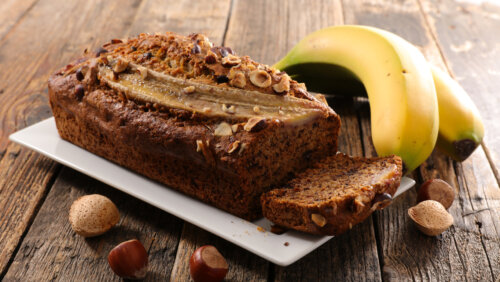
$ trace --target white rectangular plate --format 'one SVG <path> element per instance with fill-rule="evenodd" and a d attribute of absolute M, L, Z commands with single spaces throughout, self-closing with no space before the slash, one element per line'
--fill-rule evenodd
<path fill-rule="evenodd" d="M 28 147 L 54 160 L 107 184 L 208 231 L 276 264 L 283 266 L 291 264 L 317 248 L 332 238 L 332 236 L 316 236 L 294 231 L 288 231 L 280 235 L 269 232 L 271 223 L 265 219 L 250 222 L 208 205 L 171 189 L 89 152 L 61 139 L 57 131 L 54 119 L 50 118 L 10 135 L 10 139 L 15 142 Z M 398 190 L 396 196 L 411 188 L 415 183 L 412 179 L 404 177 Z M 289 246 L 284 246 L 287 241 Z"/>

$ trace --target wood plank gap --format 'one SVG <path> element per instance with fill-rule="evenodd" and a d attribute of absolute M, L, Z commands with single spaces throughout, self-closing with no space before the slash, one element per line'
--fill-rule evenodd
<path fill-rule="evenodd" d="M 466 181 L 464 181 L 463 177 L 462 179 L 463 173 L 459 173 L 460 171 L 458 170 L 463 170 L 460 163 L 454 162 L 453 160 L 454 164 L 455 175 L 459 176 L 461 177 L 457 177 L 458 183 L 466 192 L 470 202 L 471 202 L 471 207 L 473 211 L 477 211 L 476 210 L 473 203 L 474 203 L 470 194 L 470 190 L 468 186 Z M 487 260 L 490 272 L 492 279 L 491 281 L 494 281 L 494 272 L 492 266 L 491 261 L 488 254 L 488 251 L 485 245 L 483 238 L 484 234 L 483 235 L 481 229 L 479 226 L 479 222 L 477 219 L 476 214 L 473 214 L 475 218 L 476 227 L 480 236 L 479 236 L 481 244 Z M 458 252 L 459 254 L 460 256 L 460 252 Z M 463 263 L 462 259 L 461 262 Z"/>
<path fill-rule="evenodd" d="M 26 16 L 32 9 L 40 0 L 36 0 L 28 7 L 16 21 L 9 29 L 1 39 L 0 37 L 0 46 L 4 42 L 7 37 L 11 34 L 18 25 Z"/>
<path fill-rule="evenodd" d="M 30 217 L 28 221 L 27 225 L 20 238 L 4 269 L 0 274 L 0 281 L 3 281 L 3 279 L 9 269 L 15 258 L 23 242 L 25 237 L 29 231 L 45 200 L 56 180 L 59 175 L 63 165 L 57 164 L 55 170 L 55 171 L 47 183 L 42 196 L 36 205 L 33 212 Z"/>
<path fill-rule="evenodd" d="M 230 6 L 229 4 L 228 14 L 226 20 L 225 26 L 222 39 L 222 46 L 225 46 L 226 41 L 226 37 L 228 30 L 231 18 L 232 18 L 233 9 L 234 3 L 235 0 L 230 0 Z"/>
<path fill-rule="evenodd" d="M 422 2 L 422 0 L 416 0 L 421 14 L 424 21 L 424 27 L 431 36 L 436 47 L 438 51 L 446 69 L 449 75 L 455 79 L 455 76 L 447 60 L 441 45 L 438 40 L 436 32 L 431 26 L 429 21 L 429 17 L 427 13 L 425 13 Z M 497 181 L 498 187 L 500 187 L 500 175 L 496 167 L 489 151 L 484 142 L 481 142 L 481 146 L 485 152 L 489 164 Z"/>

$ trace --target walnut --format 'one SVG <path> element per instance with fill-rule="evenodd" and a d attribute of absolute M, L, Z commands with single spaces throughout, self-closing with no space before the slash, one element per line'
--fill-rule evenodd
<path fill-rule="evenodd" d="M 227 152 L 230 154 L 237 150 L 238 149 L 240 142 L 241 141 L 236 141 L 232 143 L 231 143 Z"/>
<path fill-rule="evenodd" d="M 273 89 L 276 93 L 280 93 L 287 92 L 290 90 L 290 77 L 286 74 L 282 76 L 280 81 L 279 82 L 279 83 L 273 85 Z"/>
<path fill-rule="evenodd" d="M 260 70 L 258 69 L 251 72 L 250 72 L 249 76 L 250 80 L 254 85 L 258 87 L 265 88 L 270 86 L 272 82 L 271 77 L 265 70 Z"/>
<path fill-rule="evenodd" d="M 323 216 L 319 214 L 311 214 L 311 219 L 317 226 L 322 227 L 326 225 L 327 223 L 326 218 Z"/>
<path fill-rule="evenodd" d="M 128 66 L 128 61 L 125 60 L 121 58 L 118 58 L 116 61 L 114 66 L 113 67 L 113 71 L 116 73 L 120 73 L 126 70 Z"/>
<path fill-rule="evenodd" d="M 226 57 L 222 58 L 222 65 L 225 67 L 231 67 L 237 65 L 241 63 L 241 59 L 239 57 L 229 54 Z"/>
<path fill-rule="evenodd" d="M 217 136 L 231 136 L 233 132 L 232 131 L 231 125 L 225 122 L 221 122 L 215 129 L 214 131 L 214 135 Z"/>

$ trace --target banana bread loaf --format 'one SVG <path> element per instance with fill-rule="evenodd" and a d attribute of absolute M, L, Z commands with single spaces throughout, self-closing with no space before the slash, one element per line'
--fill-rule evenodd
<path fill-rule="evenodd" d="M 402 174 L 402 159 L 396 156 L 386 157 L 370 158 L 350 157 L 341 153 L 328 157 L 317 163 L 312 167 L 299 174 L 282 188 L 272 190 L 262 195 L 261 200 L 264 216 L 277 225 L 314 234 L 335 235 L 341 234 L 356 224 L 367 218 L 374 210 L 383 208 L 389 204 L 400 183 Z"/>
<path fill-rule="evenodd" d="M 49 96 L 58 131 L 62 138 L 98 155 L 235 215 L 251 220 L 261 216 L 260 195 L 273 186 L 283 184 L 296 172 L 304 169 L 322 157 L 336 152 L 340 122 L 339 118 L 331 108 L 308 93 L 303 85 L 293 80 L 285 73 L 254 61 L 246 56 L 236 56 L 229 47 L 213 47 L 206 37 L 200 34 L 185 36 L 168 33 L 152 35 L 144 34 L 126 40 L 112 40 L 94 53 L 87 53 L 52 76 L 49 81 Z"/>

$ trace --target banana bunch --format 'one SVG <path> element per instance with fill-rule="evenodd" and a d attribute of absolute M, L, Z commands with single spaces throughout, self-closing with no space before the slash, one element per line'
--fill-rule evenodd
<path fill-rule="evenodd" d="M 370 100 L 372 140 L 378 155 L 382 156 L 394 154 L 401 156 L 408 172 L 412 171 L 428 158 L 436 144 L 446 153 L 458 160 L 466 159 L 480 143 L 484 134 L 484 129 L 477 109 L 465 92 L 453 79 L 435 67 L 431 67 L 417 48 L 402 38 L 387 31 L 371 27 L 346 25 L 326 28 L 312 33 L 299 42 L 287 55 L 274 65 L 275 68 L 285 71 L 295 79 L 306 83 L 310 90 L 332 93 L 356 95 L 367 95 Z"/>

